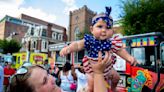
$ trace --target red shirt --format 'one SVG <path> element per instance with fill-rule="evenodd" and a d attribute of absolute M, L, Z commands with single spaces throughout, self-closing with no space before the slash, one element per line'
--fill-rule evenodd
<path fill-rule="evenodd" d="M 8 69 L 10 68 L 5 67 L 4 70 L 4 75 L 11 75 L 15 74 L 15 70 L 12 68 Z M 4 85 L 9 85 L 9 77 L 4 77 Z"/>

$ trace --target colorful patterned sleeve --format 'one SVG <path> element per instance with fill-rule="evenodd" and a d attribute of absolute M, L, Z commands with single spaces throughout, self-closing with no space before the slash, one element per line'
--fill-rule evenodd
<path fill-rule="evenodd" d="M 111 47 L 113 52 L 116 52 L 121 49 L 123 45 L 122 40 L 118 37 L 120 36 L 116 36 L 111 39 L 112 47 Z"/>

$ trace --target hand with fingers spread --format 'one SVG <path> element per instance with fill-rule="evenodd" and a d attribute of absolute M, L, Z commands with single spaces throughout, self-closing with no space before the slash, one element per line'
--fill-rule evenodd
<path fill-rule="evenodd" d="M 104 70 L 106 66 L 108 61 L 109 61 L 110 58 L 108 57 L 110 56 L 109 53 L 110 52 L 105 52 L 105 56 L 103 60 L 102 57 L 102 52 L 99 52 L 98 55 L 98 62 L 94 64 L 91 64 L 91 66 L 93 70 L 94 73 L 101 73 L 99 74 L 103 73 Z"/>

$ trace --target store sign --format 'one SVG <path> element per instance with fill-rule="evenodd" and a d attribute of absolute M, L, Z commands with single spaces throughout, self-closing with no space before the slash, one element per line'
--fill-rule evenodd
<path fill-rule="evenodd" d="M 43 57 L 41 56 L 35 55 L 34 58 L 35 61 L 43 61 Z"/>

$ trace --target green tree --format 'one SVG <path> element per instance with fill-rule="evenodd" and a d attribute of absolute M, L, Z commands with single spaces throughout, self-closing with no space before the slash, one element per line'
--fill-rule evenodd
<path fill-rule="evenodd" d="M 90 30 L 86 29 L 88 28 L 83 28 L 85 29 L 81 31 L 80 32 L 77 36 L 81 39 L 83 39 L 85 34 L 91 34 Z"/>
<path fill-rule="evenodd" d="M 122 20 L 122 24 L 124 32 L 126 35 L 130 35 L 143 33 L 152 32 L 160 32 L 164 33 L 164 0 L 125 0 L 127 1 L 122 1 L 122 5 L 123 13 L 121 14 Z"/>
<path fill-rule="evenodd" d="M 1 52 L 4 54 L 9 53 L 13 54 L 11 53 L 18 52 L 21 48 L 22 47 L 20 43 L 15 40 L 9 40 L 11 41 L 5 40 L 0 40 L 0 47 L 3 51 Z"/>

